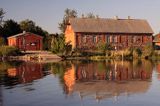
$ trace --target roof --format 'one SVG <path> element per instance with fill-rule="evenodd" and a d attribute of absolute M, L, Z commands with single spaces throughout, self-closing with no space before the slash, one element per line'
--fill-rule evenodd
<path fill-rule="evenodd" d="M 22 32 L 24 33 L 20 33 L 9 37 L 7 38 L 13 38 L 21 36 L 28 34 L 32 34 L 39 37 L 44 38 L 42 36 L 29 32 Z"/>
<path fill-rule="evenodd" d="M 97 18 L 71 18 L 69 21 L 75 33 L 76 32 L 87 32 L 100 33 L 98 32 L 105 33 L 136 33 L 140 34 L 142 33 L 149 34 L 153 34 L 153 30 L 152 29 L 146 20 L 138 19 L 113 19 Z"/>

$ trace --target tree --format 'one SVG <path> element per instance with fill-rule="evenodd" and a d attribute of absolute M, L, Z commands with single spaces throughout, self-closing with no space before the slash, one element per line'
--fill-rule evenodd
<path fill-rule="evenodd" d="M 26 19 L 26 20 L 20 22 L 20 26 L 23 31 L 31 32 L 35 34 L 42 35 L 40 36 L 45 36 L 49 33 L 47 31 L 43 30 L 40 26 L 36 26 L 35 22 L 31 21 L 33 20 Z"/>
<path fill-rule="evenodd" d="M 0 9 L 0 26 L 2 26 L 2 21 L 5 13 L 1 7 Z"/>
<path fill-rule="evenodd" d="M 52 36 L 51 45 L 51 51 L 54 53 L 63 53 L 65 50 L 65 42 L 64 35 L 60 35 L 56 34 Z"/>
<path fill-rule="evenodd" d="M 35 24 L 36 23 L 31 20 L 27 19 L 25 20 L 20 22 L 20 26 L 22 30 L 29 32 L 31 32 L 35 31 L 35 26 L 36 28 Z"/>
<path fill-rule="evenodd" d="M 72 10 L 67 8 L 65 11 L 65 13 L 63 19 L 61 23 L 59 23 L 59 29 L 60 29 L 62 33 L 64 33 L 68 22 L 69 20 L 69 18 L 73 18 L 77 17 L 77 13 L 76 10 Z"/>
<path fill-rule="evenodd" d="M 70 44 L 71 43 L 65 43 L 65 41 L 64 34 L 55 34 L 50 37 L 52 37 L 51 40 L 51 51 L 54 53 L 58 53 L 62 55 L 62 56 L 66 56 L 67 55 L 71 52 L 72 48 Z"/>
<path fill-rule="evenodd" d="M 5 43 L 5 41 L 3 37 L 0 37 L 0 47 L 4 45 Z"/>
<path fill-rule="evenodd" d="M 89 18 L 98 18 L 99 16 L 98 15 L 94 15 L 94 14 L 90 12 L 91 13 L 88 13 L 86 17 Z"/>
<path fill-rule="evenodd" d="M 4 35 L 3 34 L 3 28 L 0 24 L 0 36 Z"/>
<path fill-rule="evenodd" d="M 22 31 L 18 23 L 11 19 L 6 21 L 5 20 L 3 27 L 3 34 L 4 38 L 6 38 L 12 35 L 18 34 L 18 33 L 22 32 Z"/>

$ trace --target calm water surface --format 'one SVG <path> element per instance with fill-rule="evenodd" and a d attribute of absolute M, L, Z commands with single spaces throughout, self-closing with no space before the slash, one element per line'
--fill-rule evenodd
<path fill-rule="evenodd" d="M 4 62 L 0 63 L 0 106 L 160 106 L 160 62 L 154 62 L 144 60 L 126 61 L 111 61 L 107 60 L 107 61 L 96 62 L 92 61 L 65 61 L 57 63 L 45 63 L 19 62 Z"/>

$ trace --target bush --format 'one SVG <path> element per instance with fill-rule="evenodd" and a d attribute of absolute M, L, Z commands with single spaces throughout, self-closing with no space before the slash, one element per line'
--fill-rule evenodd
<path fill-rule="evenodd" d="M 0 56 L 14 56 L 20 54 L 20 50 L 18 48 L 11 46 L 1 46 L 0 49 Z"/>
<path fill-rule="evenodd" d="M 123 53 L 124 57 L 128 57 L 132 56 L 132 54 L 133 50 L 130 48 L 128 48 L 124 50 Z"/>
<path fill-rule="evenodd" d="M 149 58 L 147 57 L 152 56 L 154 49 L 153 51 L 153 46 L 150 44 L 148 44 L 144 46 L 142 54 L 144 55 L 141 55 L 145 58 Z"/>
<path fill-rule="evenodd" d="M 5 39 L 1 37 L 0 38 L 0 46 L 4 45 L 5 43 Z"/>
<path fill-rule="evenodd" d="M 106 50 L 106 45 L 107 47 L 106 43 L 102 42 L 99 42 L 97 45 L 97 50 L 98 50 L 104 53 Z"/>
<path fill-rule="evenodd" d="M 99 42 L 96 48 L 100 51 L 104 53 L 107 51 L 109 51 L 113 49 L 113 48 L 110 44 L 103 42 Z"/>
<path fill-rule="evenodd" d="M 137 58 L 141 57 L 142 53 L 141 49 L 139 48 L 137 48 L 133 50 L 133 58 Z"/>
<path fill-rule="evenodd" d="M 132 52 L 133 50 L 129 48 L 126 49 L 117 51 L 111 51 L 110 54 L 111 58 L 116 58 L 120 59 L 121 58 L 130 59 L 132 56 Z"/>

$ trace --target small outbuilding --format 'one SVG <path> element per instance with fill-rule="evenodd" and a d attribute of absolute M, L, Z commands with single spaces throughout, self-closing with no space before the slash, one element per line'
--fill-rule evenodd
<path fill-rule="evenodd" d="M 39 35 L 31 33 L 32 32 L 27 32 L 23 31 L 23 33 L 22 33 L 8 37 L 7 40 L 8 38 L 8 45 L 11 46 L 15 46 L 19 48 L 21 50 L 27 51 L 31 51 L 42 50 L 43 44 L 43 37 Z"/>
<path fill-rule="evenodd" d="M 156 49 L 160 49 L 160 33 L 158 35 L 157 33 L 154 37 L 153 44 L 155 48 Z"/>

